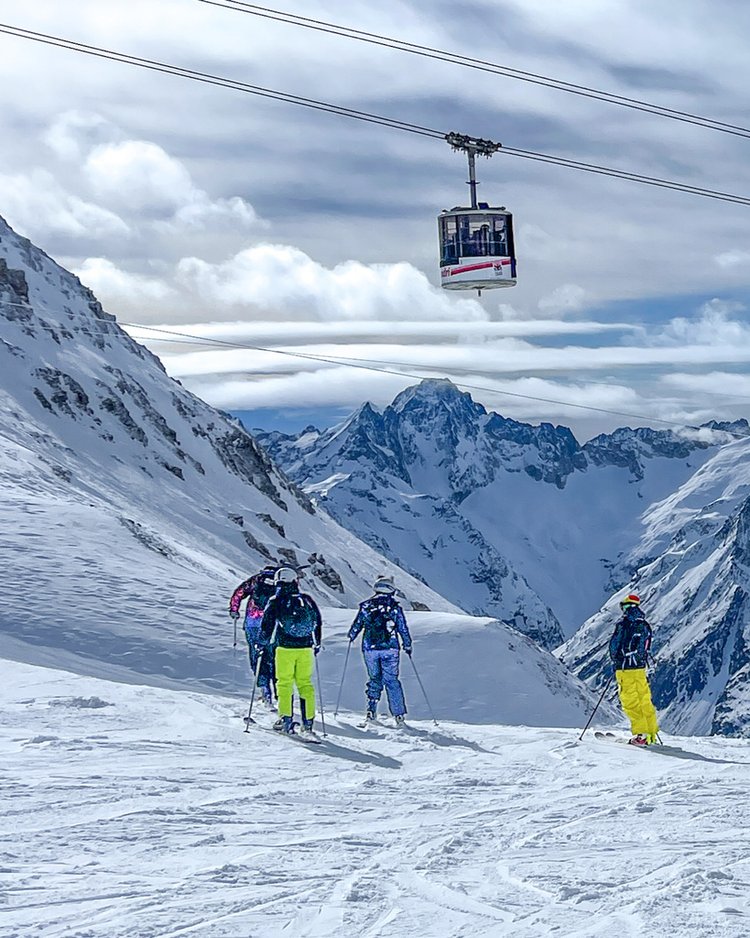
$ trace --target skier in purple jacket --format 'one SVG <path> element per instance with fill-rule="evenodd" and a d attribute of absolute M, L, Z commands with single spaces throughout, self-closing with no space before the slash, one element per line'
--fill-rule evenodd
<path fill-rule="evenodd" d="M 366 687 L 367 703 L 366 720 L 376 720 L 377 708 L 384 686 L 386 691 L 390 711 L 399 726 L 403 725 L 406 709 L 402 685 L 398 677 L 400 653 L 399 635 L 405 654 L 412 656 L 412 641 L 403 611 L 395 596 L 396 589 L 392 581 L 385 577 L 380 577 L 373 586 L 374 595 L 360 604 L 358 613 L 348 633 L 350 643 L 363 631 L 362 649 L 369 679 Z"/>
<path fill-rule="evenodd" d="M 244 631 L 248 646 L 250 666 L 253 674 L 257 673 L 257 686 L 260 692 L 260 700 L 271 708 L 273 704 L 273 691 L 275 680 L 273 649 L 269 649 L 264 653 L 260 630 L 264 609 L 276 590 L 274 577 L 278 567 L 268 564 L 258 573 L 241 583 L 232 594 L 229 605 L 229 615 L 234 620 L 239 619 L 241 603 L 247 598 L 244 623 Z"/>

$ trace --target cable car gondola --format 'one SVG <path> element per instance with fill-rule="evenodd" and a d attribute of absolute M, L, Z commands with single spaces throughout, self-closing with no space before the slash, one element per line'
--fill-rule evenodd
<path fill-rule="evenodd" d="M 493 207 L 486 203 L 478 203 L 476 195 L 475 158 L 477 153 L 489 157 L 499 149 L 501 145 L 488 140 L 452 133 L 446 136 L 447 141 L 455 150 L 462 150 L 468 154 L 471 197 L 471 207 L 457 206 L 449 210 L 443 210 L 438 218 L 440 250 L 441 286 L 449 290 L 481 290 L 515 286 L 517 282 L 512 216 L 504 206 Z"/>

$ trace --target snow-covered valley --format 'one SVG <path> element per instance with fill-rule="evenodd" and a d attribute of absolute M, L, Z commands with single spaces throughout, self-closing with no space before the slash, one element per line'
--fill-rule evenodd
<path fill-rule="evenodd" d="M 750 744 L 745 740 L 672 738 L 670 755 L 614 745 L 571 730 L 417 722 L 407 731 L 384 728 L 364 734 L 349 713 L 328 719 L 328 739 L 314 750 L 261 729 L 242 733 L 242 705 L 233 699 L 113 683 L 28 665 L 0 665 L 2 817 L 0 840 L 0 916 L 3 938 L 248 938 L 354 936 L 407 938 L 584 936 L 738 938 L 750 933 L 750 873 L 747 847 Z"/>

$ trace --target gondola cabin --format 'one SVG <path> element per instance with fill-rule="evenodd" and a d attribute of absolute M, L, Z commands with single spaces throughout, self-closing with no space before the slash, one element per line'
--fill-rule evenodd
<path fill-rule="evenodd" d="M 512 216 L 504 207 L 493 207 L 480 202 L 476 208 L 457 207 L 442 211 L 438 218 L 440 247 L 440 267 L 442 287 L 449 290 L 480 290 L 515 286 L 517 282 Z"/>

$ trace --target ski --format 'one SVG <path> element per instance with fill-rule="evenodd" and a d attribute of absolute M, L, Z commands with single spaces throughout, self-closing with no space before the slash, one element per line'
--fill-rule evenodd
<path fill-rule="evenodd" d="M 302 732 L 287 733 L 276 730 L 271 727 L 263 726 L 252 718 L 249 722 L 245 716 L 245 732 L 249 732 L 251 727 L 273 735 L 278 738 L 284 738 L 294 740 L 305 745 L 321 745 L 323 740 L 315 735 Z"/>
<path fill-rule="evenodd" d="M 645 749 L 658 750 L 664 747 L 657 743 L 652 743 L 647 746 L 631 744 L 628 738 L 609 732 L 595 731 L 594 736 L 601 741 L 612 742 L 618 744 L 627 746 L 633 749 Z"/>

